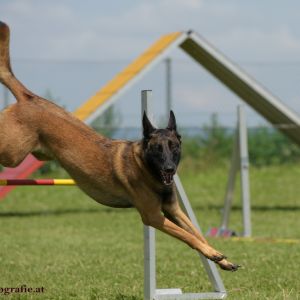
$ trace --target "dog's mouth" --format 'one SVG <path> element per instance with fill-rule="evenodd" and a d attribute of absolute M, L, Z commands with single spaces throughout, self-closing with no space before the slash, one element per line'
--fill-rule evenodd
<path fill-rule="evenodd" d="M 163 171 L 161 171 L 161 175 L 163 183 L 166 185 L 170 185 L 172 184 L 174 180 L 173 181 L 173 177 L 175 173 L 171 173 Z"/>

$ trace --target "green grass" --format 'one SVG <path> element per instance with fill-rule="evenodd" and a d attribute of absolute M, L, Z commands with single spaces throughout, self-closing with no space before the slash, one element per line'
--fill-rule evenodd
<path fill-rule="evenodd" d="M 137 213 L 131 209 L 124 210 L 112 209 L 97 204 L 75 187 L 18 187 L 1 203 L 0 218 L 1 237 L 0 256 L 1 273 L 0 278 L 0 287 L 17 287 L 25 283 L 28 287 L 44 287 L 46 291 L 43 295 L 24 294 L 9 296 L 15 299 L 81 299 L 136 300 L 143 298 L 143 253 L 142 224 Z M 300 299 L 300 244 L 237 241 L 209 238 L 211 244 L 225 253 L 233 261 L 244 266 L 236 273 L 220 271 L 229 295 L 227 299 Z M 300 239 L 300 164 L 257 169 L 251 168 L 251 192 L 253 235 L 257 237 Z M 159 287 L 178 287 L 191 292 L 211 291 L 211 286 L 196 253 L 181 242 L 157 232 L 157 278 Z M 201 226 L 204 232 L 212 226 L 218 226 L 228 172 L 227 167 L 222 166 L 195 172 L 194 168 L 182 168 L 181 177 Z M 230 224 L 232 229 L 241 231 L 241 216 L 238 184 Z"/>

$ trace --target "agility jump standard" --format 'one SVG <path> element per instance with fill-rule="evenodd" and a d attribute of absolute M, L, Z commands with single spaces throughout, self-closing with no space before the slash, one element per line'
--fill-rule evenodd
<path fill-rule="evenodd" d="M 188 300 L 211 299 L 226 299 L 227 293 L 215 264 L 200 254 L 200 258 L 213 288 L 213 292 L 191 293 L 185 293 L 179 288 L 156 289 L 156 258 L 155 251 L 156 253 L 155 240 L 155 229 L 152 227 L 144 226 L 144 300 Z M 190 219 L 196 228 L 201 232 L 201 229 L 197 221 L 197 220 L 181 182 L 179 176 L 175 173 L 174 180 L 181 203 Z M 141 94 L 142 106 L 142 116 L 145 110 L 153 125 L 151 105 L 152 91 L 150 90 L 143 90 Z"/>

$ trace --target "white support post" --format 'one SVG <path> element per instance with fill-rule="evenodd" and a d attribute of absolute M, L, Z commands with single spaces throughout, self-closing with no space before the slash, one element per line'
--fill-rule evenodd
<path fill-rule="evenodd" d="M 165 59 L 166 69 L 166 115 L 168 119 L 170 111 L 172 108 L 172 62 L 170 57 L 169 57 Z"/>
<path fill-rule="evenodd" d="M 242 201 L 243 219 L 243 236 L 247 237 L 251 236 L 251 218 L 249 178 L 249 164 L 247 136 L 247 131 L 246 118 L 243 106 L 239 105 L 237 110 L 238 116 L 237 127 L 232 157 L 231 164 L 226 192 L 224 200 L 224 206 L 223 210 L 221 226 L 218 231 L 218 235 L 222 236 L 222 233 L 229 229 L 229 219 L 232 203 L 235 183 L 236 177 L 238 170 L 240 170 L 241 196 Z"/>
<path fill-rule="evenodd" d="M 174 300 L 186 300 L 209 299 L 224 299 L 227 295 L 221 278 L 215 264 L 200 254 L 201 259 L 214 290 L 214 292 L 200 293 L 182 293 L 181 289 L 176 288 L 170 289 L 156 289 L 156 277 L 155 254 L 155 232 L 154 228 L 148 226 L 144 226 L 144 300 L 161 300 L 165 299 Z M 193 223 L 201 233 L 201 229 L 198 223 L 183 187 L 177 174 L 174 177 L 174 179 L 179 196 L 180 194 L 181 201 L 189 217 Z M 146 112 L 149 119 L 153 122 L 151 119 L 151 111 L 149 108 L 149 101 L 152 96 L 152 91 L 147 90 L 142 92 L 142 116 Z"/>
<path fill-rule="evenodd" d="M 155 296 L 156 286 L 156 276 L 155 255 L 155 231 L 153 227 L 147 226 L 144 225 L 144 300 L 153 300 Z M 141 112 L 142 118 L 145 111 L 151 122 L 151 110 L 149 107 L 151 102 L 152 94 L 152 90 L 143 90 L 141 96 L 142 106 L 141 104 L 142 110 Z"/>
<path fill-rule="evenodd" d="M 224 205 L 222 219 L 221 225 L 219 231 L 220 235 L 228 229 L 229 223 L 230 211 L 231 211 L 233 196 L 236 177 L 239 167 L 239 163 L 238 159 L 239 153 L 239 146 L 238 142 L 239 138 L 238 139 L 239 133 L 237 128 L 236 132 L 234 142 L 230 168 L 226 192 L 224 199 Z"/>
<path fill-rule="evenodd" d="M 211 292 L 207 293 L 202 293 L 201 296 L 207 296 L 207 298 L 198 298 L 201 299 L 218 299 L 226 297 L 226 290 L 223 284 L 222 280 L 216 267 L 216 264 L 211 261 L 203 256 L 204 255 L 199 254 L 207 273 L 210 281 L 212 283 L 215 293 Z M 197 221 L 197 219 L 192 208 L 186 193 L 184 189 L 180 179 L 177 173 L 174 177 L 175 184 L 183 206 L 185 209 L 188 216 L 192 222 L 194 226 L 198 229 L 200 233 L 203 233 Z"/>
<path fill-rule="evenodd" d="M 238 105 L 238 113 L 239 135 L 239 146 L 240 162 L 241 184 L 241 192 L 243 212 L 243 224 L 244 228 L 243 237 L 251 237 L 251 217 L 250 200 L 249 177 L 249 162 L 248 153 L 247 132 L 246 119 L 244 109 L 242 105 Z"/>

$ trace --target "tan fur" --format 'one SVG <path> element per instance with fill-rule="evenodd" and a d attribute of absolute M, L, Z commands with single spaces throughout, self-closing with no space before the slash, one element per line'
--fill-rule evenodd
<path fill-rule="evenodd" d="M 98 134 L 75 117 L 58 106 L 34 94 L 28 90 L 16 79 L 11 70 L 8 51 L 9 29 L 4 23 L 0 23 L 0 81 L 7 86 L 16 97 L 17 103 L 10 106 L 0 113 L 0 164 L 7 167 L 16 167 L 30 152 L 40 159 L 57 159 L 83 191 L 98 202 L 102 204 L 114 207 L 135 207 L 140 214 L 144 224 L 152 226 L 184 242 L 218 264 L 224 269 L 235 270 L 236 266 L 226 260 L 222 254 L 211 247 L 182 211 L 178 203 L 174 185 L 171 202 L 163 203 L 160 193 L 164 188 L 163 183 L 159 182 L 151 173 L 144 160 L 142 143 L 119 140 L 112 140 Z"/>

